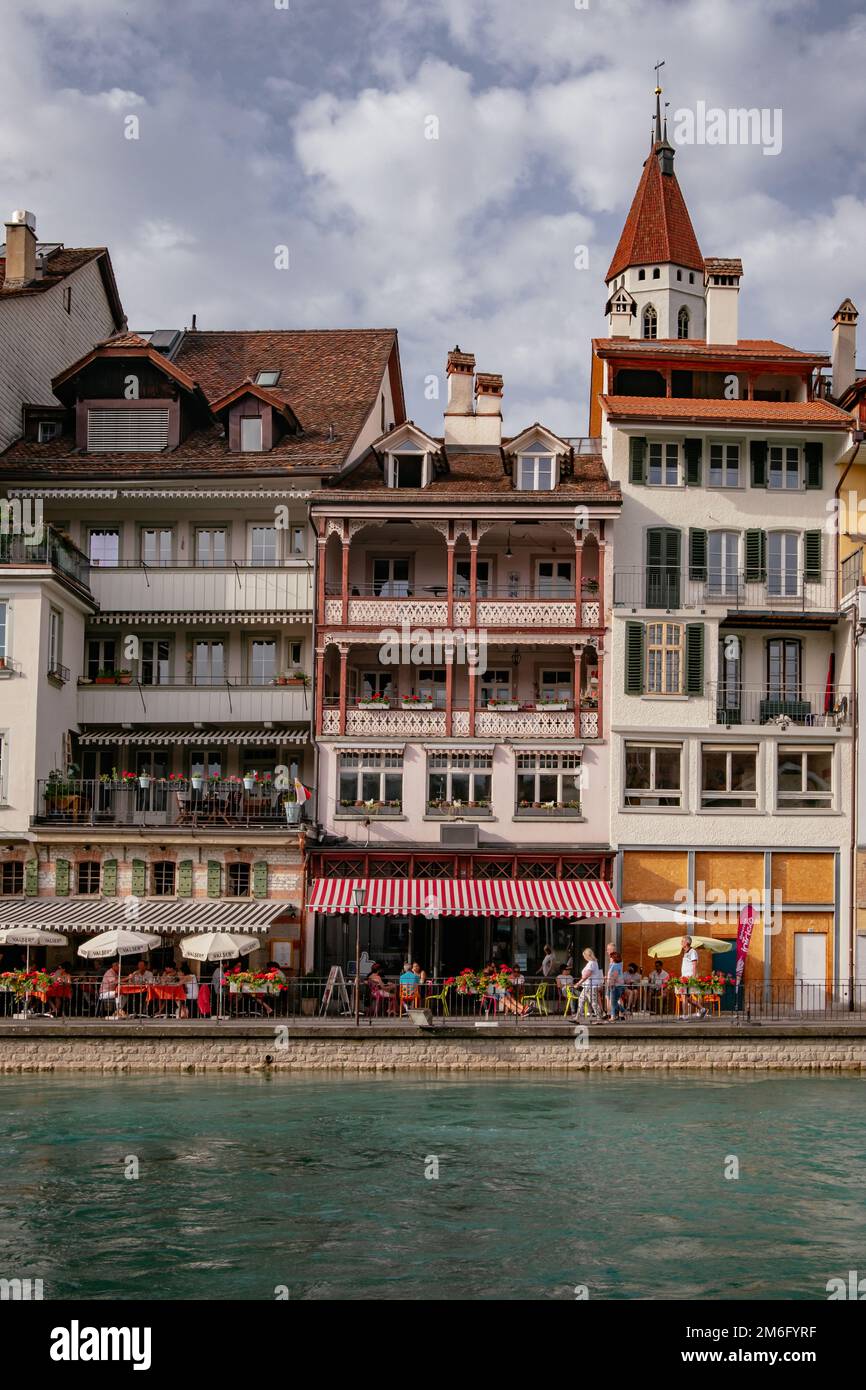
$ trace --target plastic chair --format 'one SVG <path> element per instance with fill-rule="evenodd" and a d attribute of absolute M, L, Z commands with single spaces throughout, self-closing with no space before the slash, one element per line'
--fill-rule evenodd
<path fill-rule="evenodd" d="M 707 1009 L 710 1015 L 720 1016 L 721 998 L 718 994 L 708 994 L 703 997 L 702 1003 Z"/>
<path fill-rule="evenodd" d="M 420 989 L 418 986 L 400 985 L 400 1010 L 402 1014 L 403 1008 L 420 1008 Z"/>
<path fill-rule="evenodd" d="M 567 985 L 565 990 L 563 1016 L 569 1016 L 573 1004 L 575 1007 L 575 1012 L 579 1014 L 577 1007 L 581 990 L 573 985 Z"/>
<path fill-rule="evenodd" d="M 441 1005 L 442 1016 L 449 1017 L 448 996 L 451 986 L 450 984 L 445 984 L 439 992 L 427 996 L 426 1004 L 429 1007 L 437 1003 Z"/>
<path fill-rule="evenodd" d="M 536 990 L 527 996 L 525 994 L 523 1002 L 529 1005 L 534 1004 L 539 1014 L 546 1016 L 548 1015 L 548 1009 L 546 999 L 548 987 L 548 983 L 542 983 L 537 986 Z"/>

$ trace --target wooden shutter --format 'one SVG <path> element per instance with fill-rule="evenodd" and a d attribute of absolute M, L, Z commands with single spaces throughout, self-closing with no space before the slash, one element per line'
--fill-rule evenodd
<path fill-rule="evenodd" d="M 629 442 L 630 474 L 630 483 L 643 484 L 645 480 L 645 461 L 647 442 L 646 437 L 632 437 Z"/>
<path fill-rule="evenodd" d="M 187 898 L 192 897 L 193 881 L 193 860 L 185 860 L 179 861 L 177 869 L 177 896 Z"/>
<path fill-rule="evenodd" d="M 705 529 L 693 528 L 689 532 L 689 576 L 691 580 L 707 581 L 707 558 L 708 534 Z"/>
<path fill-rule="evenodd" d="M 821 489 L 823 485 L 823 444 L 819 442 L 807 442 L 804 447 L 805 473 L 805 489 Z"/>
<path fill-rule="evenodd" d="M 107 859 L 103 861 L 102 870 L 102 892 L 103 896 L 116 896 L 117 890 L 118 863 L 116 859 Z"/>
<path fill-rule="evenodd" d="M 131 894 L 135 897 L 142 897 L 146 896 L 147 884 L 147 866 L 145 861 L 140 859 L 132 859 L 131 887 Z"/>
<path fill-rule="evenodd" d="M 684 442 L 685 470 L 685 481 L 687 486 L 700 486 L 702 479 L 702 440 L 698 438 L 686 438 Z"/>
<path fill-rule="evenodd" d="M 704 675 L 704 624 L 687 624 L 685 634 L 685 692 L 690 695 L 703 695 Z"/>
<path fill-rule="evenodd" d="M 747 530 L 745 534 L 745 582 L 766 582 L 766 533 L 762 530 Z"/>
<path fill-rule="evenodd" d="M 266 861 L 256 861 L 252 867 L 252 896 L 255 898 L 263 898 L 267 897 L 268 885 L 268 865 Z"/>
<path fill-rule="evenodd" d="M 24 866 L 24 894 L 29 897 L 38 895 L 38 875 L 39 861 L 35 856 L 26 860 Z"/>
<path fill-rule="evenodd" d="M 625 694 L 643 694 L 644 648 L 644 624 L 637 622 L 627 622 L 625 638 L 626 649 L 625 654 Z"/>
<path fill-rule="evenodd" d="M 750 446 L 751 472 L 751 485 L 754 487 L 767 488 L 767 462 L 768 446 L 766 441 L 752 440 Z"/>
<path fill-rule="evenodd" d="M 70 891 L 70 861 L 58 858 L 55 862 L 55 896 L 68 896 Z"/>
<path fill-rule="evenodd" d="M 213 860 L 209 860 L 207 864 L 207 896 L 212 898 L 221 896 L 221 871 L 222 867 L 220 861 Z"/>
<path fill-rule="evenodd" d="M 803 540 L 804 570 L 804 581 L 810 583 L 820 583 L 822 579 L 822 533 L 820 529 L 805 532 Z"/>

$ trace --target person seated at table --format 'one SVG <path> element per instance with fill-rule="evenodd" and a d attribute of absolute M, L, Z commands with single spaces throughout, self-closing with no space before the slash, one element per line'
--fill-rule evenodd
<path fill-rule="evenodd" d="M 401 999 L 404 1007 L 408 1010 L 409 1002 L 413 997 L 417 999 L 420 986 L 422 982 L 422 973 L 417 962 L 412 962 L 411 966 L 408 961 L 399 979 Z"/>
<path fill-rule="evenodd" d="M 566 964 L 559 973 L 556 978 L 556 984 L 558 992 L 561 998 L 565 999 L 567 988 L 575 983 L 570 964 Z"/>
<path fill-rule="evenodd" d="M 52 985 L 71 985 L 70 965 L 69 961 L 64 961 L 49 973 Z M 64 1001 L 60 994 L 56 995 L 50 995 L 47 1001 L 49 1010 L 55 1017 L 61 1013 L 61 1006 Z"/>
<path fill-rule="evenodd" d="M 100 987 L 99 998 L 100 1006 L 111 1002 L 115 1003 L 117 1012 L 119 1012 L 117 995 L 119 975 L 117 963 L 113 960 L 103 975 Z"/>
<path fill-rule="evenodd" d="M 381 965 L 377 962 L 371 962 L 372 967 L 367 977 L 366 983 L 368 988 L 371 1005 L 378 1001 L 385 1001 L 386 1011 L 390 1009 L 394 991 L 392 987 L 387 984 L 381 975 Z"/>
<path fill-rule="evenodd" d="M 143 958 L 137 962 L 135 969 L 128 977 L 128 983 L 138 985 L 145 985 L 154 983 L 154 976 L 148 967 L 147 963 Z"/>
<path fill-rule="evenodd" d="M 659 960 L 655 959 L 653 963 L 653 968 L 648 977 L 648 985 L 652 1002 L 660 1007 L 663 1000 L 663 993 L 670 976 Z"/>
<path fill-rule="evenodd" d="M 622 999 L 622 1005 L 626 1011 L 633 1012 L 639 1003 L 641 976 L 636 963 L 629 963 L 623 974 L 623 983 L 625 987 Z"/>
<path fill-rule="evenodd" d="M 190 966 L 182 966 L 178 974 L 178 983 L 184 987 L 186 995 L 185 1003 L 180 1006 L 179 1017 L 183 1018 L 196 1017 L 198 1012 L 197 1005 L 199 983 Z"/>

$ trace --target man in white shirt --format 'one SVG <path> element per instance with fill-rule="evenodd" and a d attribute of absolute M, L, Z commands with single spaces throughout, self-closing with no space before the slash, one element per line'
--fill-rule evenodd
<path fill-rule="evenodd" d="M 683 979 L 690 979 L 697 974 L 698 952 L 692 945 L 692 938 L 685 936 L 682 940 L 683 953 L 680 972 Z M 688 1017 L 685 1009 L 686 1003 L 693 1012 L 697 1011 L 698 1017 L 705 1017 L 707 1012 L 706 1008 L 702 1006 L 689 989 L 685 988 L 680 991 L 683 1011 L 681 1017 Z"/>

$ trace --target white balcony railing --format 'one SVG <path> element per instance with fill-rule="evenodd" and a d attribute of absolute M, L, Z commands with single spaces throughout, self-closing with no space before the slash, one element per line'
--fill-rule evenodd
<path fill-rule="evenodd" d="M 93 685 L 78 687 L 77 714 L 79 723 L 108 724 L 132 722 L 161 724 L 223 721 L 258 722 L 269 720 L 282 723 L 307 722 L 311 716 L 311 695 L 307 688 L 273 686 L 221 685 L 101 686 Z"/>
<path fill-rule="evenodd" d="M 101 608 L 108 611 L 155 611 L 296 612 L 310 612 L 313 604 L 312 573 L 307 564 L 293 566 L 163 567 L 91 567 L 90 587 Z"/>
<path fill-rule="evenodd" d="M 501 740 L 519 738 L 570 738 L 575 736 L 574 710 L 500 710 L 480 708 L 475 713 L 475 735 Z M 345 735 L 363 737 L 441 737 L 446 735 L 446 714 L 444 710 L 369 709 L 349 708 L 346 712 Z M 580 737 L 590 739 L 599 737 L 598 710 L 581 710 L 580 715 Z M 469 710 L 457 708 L 452 715 L 452 737 L 469 736 Z M 339 709 L 326 707 L 322 715 L 322 733 L 327 736 L 339 734 Z"/>
<path fill-rule="evenodd" d="M 600 604 L 598 600 L 583 600 L 580 606 L 580 621 L 578 625 L 576 603 L 562 598 L 523 597 L 519 598 L 478 599 L 476 625 L 485 627 L 524 628 L 529 627 L 598 628 L 600 621 Z M 440 597 L 413 596 L 401 598 L 351 597 L 348 604 L 348 621 L 350 625 L 386 627 L 416 626 L 433 627 L 444 626 L 448 620 L 447 601 Z M 325 624 L 338 627 L 342 621 L 342 600 L 328 597 L 325 602 Z M 471 610 L 468 600 L 460 599 L 454 603 L 454 626 L 469 627 Z"/>

